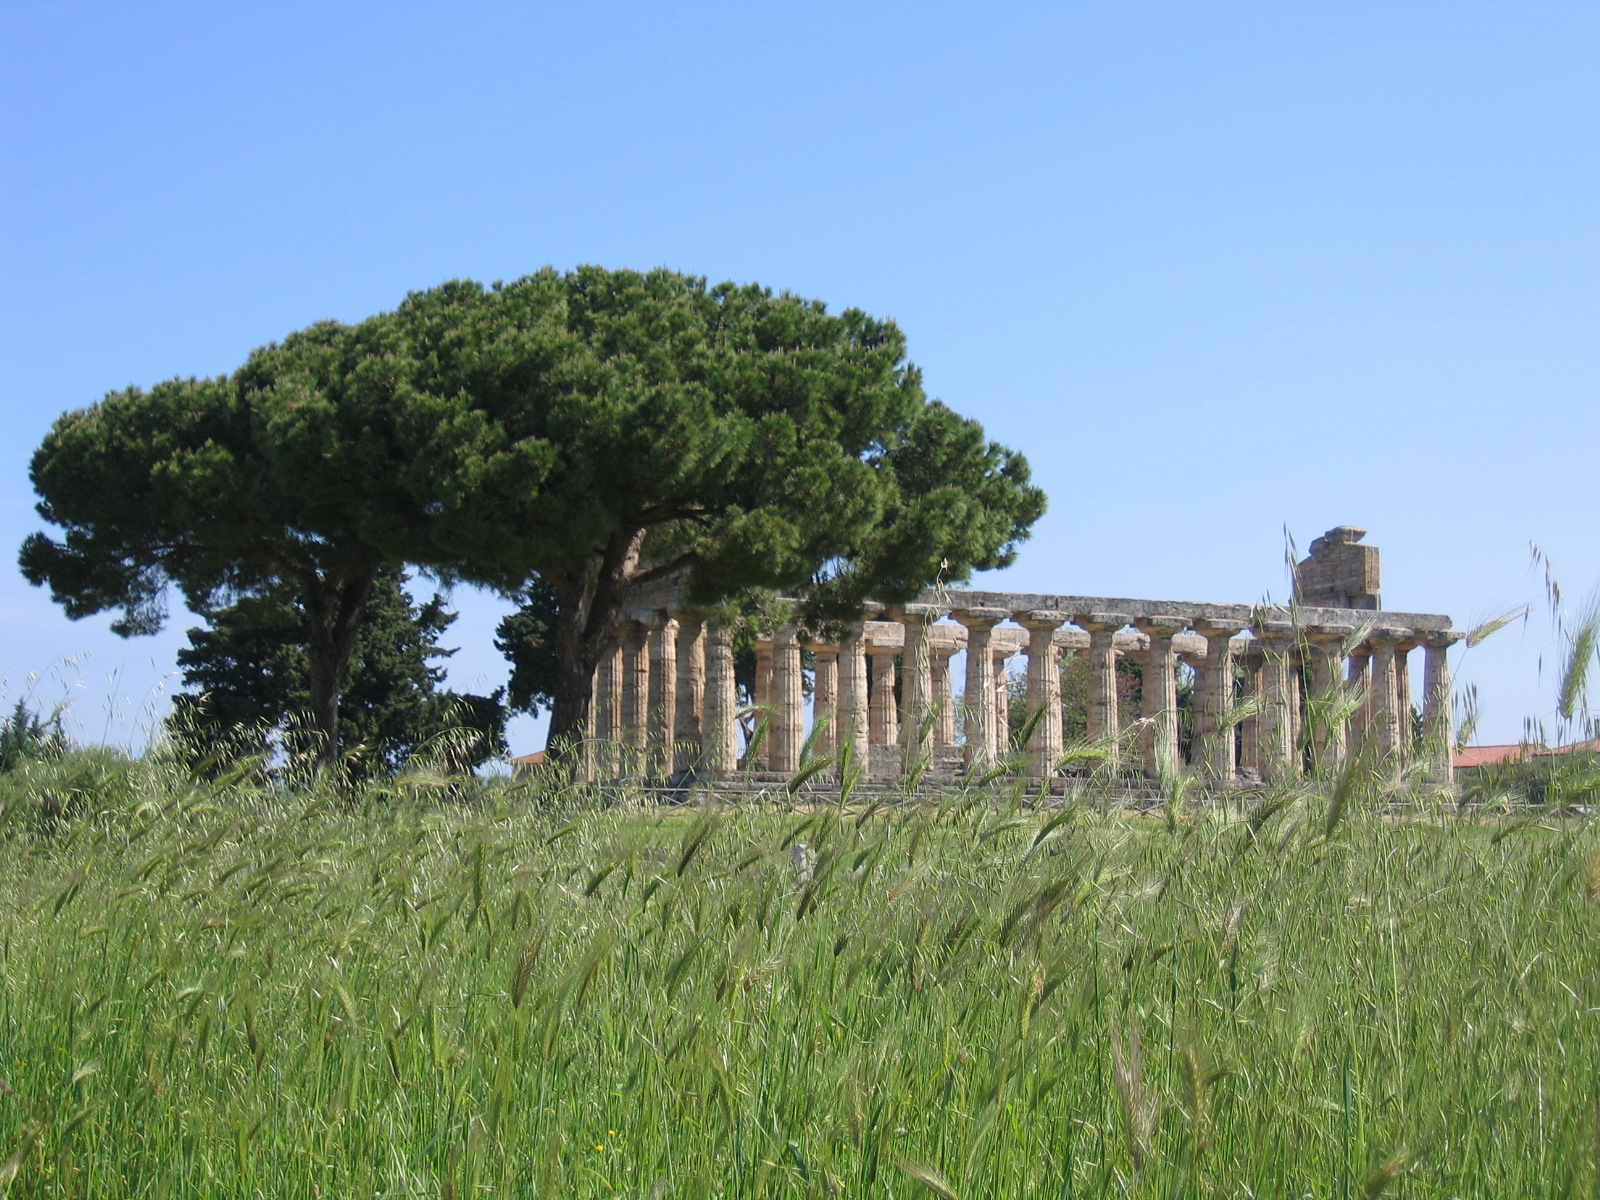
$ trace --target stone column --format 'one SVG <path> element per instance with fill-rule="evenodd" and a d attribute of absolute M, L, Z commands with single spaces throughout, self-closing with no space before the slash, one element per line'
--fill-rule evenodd
<path fill-rule="evenodd" d="M 1355 706 L 1347 730 L 1347 754 L 1363 752 L 1367 745 L 1368 718 L 1371 701 L 1371 658 L 1370 647 L 1363 643 L 1349 654 L 1347 661 L 1347 681 L 1354 693 Z"/>
<path fill-rule="evenodd" d="M 929 627 L 940 615 L 940 609 L 930 605 L 912 604 L 891 609 L 889 615 L 904 627 L 901 725 L 899 732 L 903 769 L 908 769 L 928 758 L 932 739 L 932 728 L 936 715 L 933 710 L 932 668 L 930 650 Z"/>
<path fill-rule="evenodd" d="M 732 646 L 732 628 L 718 621 L 707 628 L 704 639 L 706 667 L 703 726 L 704 768 L 716 777 L 724 777 L 736 770 L 738 761 L 737 734 L 737 695 Z"/>
<path fill-rule="evenodd" d="M 1010 752 L 1013 733 L 1011 726 L 1011 700 L 1008 670 L 1008 664 L 1011 654 L 1001 651 L 992 654 L 992 676 L 994 681 L 991 696 L 993 706 L 996 754 L 1002 755 Z"/>
<path fill-rule="evenodd" d="M 1413 702 L 1409 671 L 1409 654 L 1420 642 L 1408 635 L 1395 646 L 1396 707 L 1399 731 L 1397 750 L 1408 758 L 1413 748 L 1414 734 L 1412 715 Z"/>
<path fill-rule="evenodd" d="M 812 706 L 813 720 L 813 747 L 819 756 L 831 755 L 838 746 L 838 691 L 840 650 L 833 646 L 813 646 L 815 662 Z"/>
<path fill-rule="evenodd" d="M 1001 751 L 994 696 L 997 685 L 994 655 L 991 648 L 993 627 L 1011 615 L 1005 609 L 975 608 L 955 611 L 952 617 L 967 629 L 966 672 L 964 689 L 965 715 L 964 732 L 966 743 L 964 758 L 969 770 L 980 769 L 994 762 Z"/>
<path fill-rule="evenodd" d="M 1242 721 L 1239 727 L 1239 767 L 1254 773 L 1257 779 L 1262 778 L 1261 741 L 1260 737 L 1261 721 L 1259 711 L 1263 682 L 1262 676 L 1263 658 L 1260 643 L 1252 639 L 1236 652 L 1245 681 L 1245 695 L 1254 711 Z"/>
<path fill-rule="evenodd" d="M 756 666 L 752 692 L 753 705 L 758 711 L 758 719 L 767 716 L 769 711 L 773 661 L 773 646 L 771 640 L 766 638 L 758 638 L 755 649 L 756 657 Z"/>
<path fill-rule="evenodd" d="M 1306 718 L 1309 724 L 1313 764 L 1318 774 L 1328 777 L 1337 772 L 1345 754 L 1346 742 L 1346 722 L 1338 716 L 1343 707 L 1345 660 L 1345 639 L 1354 634 L 1354 626 L 1322 623 L 1306 630 L 1308 692 L 1305 700 Z"/>
<path fill-rule="evenodd" d="M 1115 634 L 1131 622 L 1131 617 L 1118 613 L 1089 613 L 1074 615 L 1074 623 L 1090 634 L 1089 658 L 1090 678 L 1087 718 L 1087 732 L 1090 740 L 1104 740 L 1111 742 L 1118 737 L 1120 729 L 1117 686 Z M 1110 765 L 1115 766 L 1121 749 L 1113 744 Z"/>
<path fill-rule="evenodd" d="M 899 650 L 869 645 L 868 650 L 871 660 L 870 703 L 870 742 L 881 745 L 897 745 L 899 737 L 899 724 L 897 702 L 895 694 L 895 659 Z"/>
<path fill-rule="evenodd" d="M 1055 631 L 1072 618 L 1066 613 L 1035 610 L 1012 613 L 1013 619 L 1029 631 L 1027 723 L 1033 724 L 1033 733 L 1027 744 L 1030 778 L 1048 781 L 1055 773 L 1063 749 L 1060 689 L 1060 671 L 1054 639 Z"/>
<path fill-rule="evenodd" d="M 1287 689 L 1286 706 L 1289 724 L 1289 734 L 1288 739 L 1293 776 L 1302 774 L 1306 763 L 1303 703 L 1304 687 L 1303 681 L 1304 663 L 1300 650 L 1302 643 L 1298 636 L 1291 645 L 1286 674 Z"/>
<path fill-rule="evenodd" d="M 1148 616 L 1134 619 L 1134 625 L 1149 638 L 1149 644 L 1145 652 L 1141 693 L 1141 716 L 1149 722 L 1140 739 L 1144 771 L 1148 778 L 1158 778 L 1163 761 L 1174 768 L 1180 765 L 1177 711 L 1176 664 L 1172 646 L 1172 638 L 1189 626 L 1187 618 L 1172 616 Z"/>
<path fill-rule="evenodd" d="M 623 679 L 620 721 L 621 743 L 624 753 L 623 772 L 642 769 L 641 758 L 646 742 L 649 701 L 650 668 L 646 627 L 635 620 L 624 624 L 622 644 Z"/>
<path fill-rule="evenodd" d="M 847 745 L 853 745 L 853 754 L 862 759 L 869 753 L 870 735 L 870 719 L 866 657 L 863 626 L 860 621 L 848 627 L 840 645 L 838 662 L 839 682 L 837 744 L 841 750 Z"/>
<path fill-rule="evenodd" d="M 786 625 L 775 634 L 772 652 L 772 668 L 769 703 L 772 713 L 769 743 L 768 770 L 790 773 L 799 769 L 803 743 L 803 682 L 800 645 L 794 625 Z"/>
<path fill-rule="evenodd" d="M 602 652 L 596 667 L 595 684 L 595 735 L 598 741 L 608 741 L 616 736 L 619 723 L 615 714 L 615 704 L 620 698 L 620 645 L 613 645 Z"/>
<path fill-rule="evenodd" d="M 676 753 L 672 769 L 677 772 L 690 770 L 701 760 L 703 753 L 706 656 L 705 628 L 700 621 L 680 617 L 677 642 L 678 664 L 675 734 Z"/>
<path fill-rule="evenodd" d="M 758 638 L 755 649 L 756 660 L 752 694 L 757 745 L 754 756 L 746 747 L 746 768 L 751 769 L 765 769 L 771 756 L 774 719 L 772 693 L 773 665 L 773 644 L 770 639 Z"/>
<path fill-rule="evenodd" d="M 934 722 L 933 731 L 934 746 L 942 748 L 953 746 L 955 742 L 954 696 L 951 663 L 955 649 L 932 647 L 931 655 Z"/>
<path fill-rule="evenodd" d="M 624 736 L 624 724 L 622 718 L 625 678 L 623 642 L 619 632 L 602 654 L 597 670 L 597 704 L 596 713 L 597 773 L 605 779 L 621 774 L 620 751 Z"/>
<path fill-rule="evenodd" d="M 1195 729 L 1198 750 L 1197 759 L 1208 779 L 1227 785 L 1237 778 L 1235 729 L 1231 719 L 1234 703 L 1234 665 L 1231 639 L 1244 628 L 1238 623 L 1199 621 L 1194 624 L 1195 631 L 1208 640 L 1206 658 L 1197 670 L 1195 693 L 1197 711 Z"/>
<path fill-rule="evenodd" d="M 1292 743 L 1293 723 L 1289 707 L 1293 695 L 1289 679 L 1290 659 L 1295 640 L 1295 628 L 1289 621 L 1265 621 L 1256 627 L 1255 634 L 1262 647 L 1262 710 L 1258 719 L 1257 748 L 1260 774 L 1265 781 L 1273 783 L 1285 782 L 1298 774 Z"/>
<path fill-rule="evenodd" d="M 1464 636 L 1459 630 L 1431 631 L 1424 635 L 1423 724 L 1425 743 L 1422 749 L 1430 764 L 1429 777 L 1438 783 L 1449 784 L 1453 781 L 1453 748 L 1454 736 L 1451 683 L 1447 654 L 1448 648 Z"/>
<path fill-rule="evenodd" d="M 1369 691 L 1370 701 L 1368 709 L 1367 742 L 1372 753 L 1379 762 L 1388 763 L 1394 759 L 1400 747 L 1399 720 L 1395 671 L 1395 649 L 1401 639 L 1397 630 L 1376 630 L 1368 639 L 1371 655 L 1371 681 Z"/>
<path fill-rule="evenodd" d="M 666 612 L 657 612 L 650 621 L 648 637 L 649 663 L 648 702 L 648 748 L 646 770 L 648 774 L 664 774 L 670 771 L 673 760 L 673 742 L 676 726 L 677 652 L 678 623 Z"/>

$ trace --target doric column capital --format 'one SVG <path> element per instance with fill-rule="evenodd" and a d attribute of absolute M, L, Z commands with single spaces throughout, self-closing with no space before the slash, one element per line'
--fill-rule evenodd
<path fill-rule="evenodd" d="M 1420 631 L 1418 635 L 1419 643 L 1425 647 L 1436 650 L 1446 649 L 1464 639 L 1466 635 L 1462 631 L 1451 629 L 1446 630 L 1438 630 Z"/>
<path fill-rule="evenodd" d="M 1089 633 L 1114 633 L 1130 624 L 1132 620 L 1131 615 L 1118 613 L 1093 612 L 1073 615 L 1072 622 Z"/>
<path fill-rule="evenodd" d="M 1015 612 L 1011 614 L 1016 623 L 1033 632 L 1044 631 L 1053 631 L 1072 620 L 1071 614 L 1047 610 L 1028 610 Z"/>
<path fill-rule="evenodd" d="M 1189 628 L 1189 618 L 1173 615 L 1147 615 L 1133 618 L 1132 625 L 1151 638 L 1169 639 Z"/>
<path fill-rule="evenodd" d="M 1296 623 L 1288 619 L 1261 619 L 1252 625 L 1252 631 L 1258 641 L 1274 648 L 1281 648 L 1295 639 L 1300 630 Z"/>
<path fill-rule="evenodd" d="M 1224 621 L 1201 619 L 1193 622 L 1191 627 L 1199 634 L 1210 640 L 1221 639 L 1225 640 L 1230 639 L 1245 629 L 1245 623 L 1237 621 Z"/>
<path fill-rule="evenodd" d="M 1354 625 L 1342 623 L 1319 623 L 1306 626 L 1303 634 L 1309 642 L 1324 649 L 1341 644 L 1355 633 L 1356 629 Z"/>
<path fill-rule="evenodd" d="M 951 614 L 954 620 L 968 629 L 988 629 L 1012 616 L 1009 609 L 978 607 L 977 608 L 955 609 Z"/>
<path fill-rule="evenodd" d="M 1411 631 L 1402 628 L 1383 627 L 1373 629 L 1368 635 L 1366 641 L 1368 646 L 1374 650 L 1384 650 L 1393 651 L 1411 636 Z"/>
<path fill-rule="evenodd" d="M 904 605 L 892 606 L 885 611 L 890 619 L 908 625 L 928 625 L 937 622 L 948 610 L 938 605 L 918 603 L 909 603 Z"/>

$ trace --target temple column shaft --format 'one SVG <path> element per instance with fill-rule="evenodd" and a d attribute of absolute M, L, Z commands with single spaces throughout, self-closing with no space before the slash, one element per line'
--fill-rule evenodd
<path fill-rule="evenodd" d="M 839 651 L 838 744 L 841 750 L 847 745 L 853 746 L 853 753 L 858 756 L 866 756 L 870 742 L 870 716 L 866 657 L 863 625 L 859 622 L 850 626 L 841 642 Z"/>
<path fill-rule="evenodd" d="M 752 694 L 753 704 L 763 718 L 769 710 L 772 673 L 772 644 L 768 639 L 758 639 L 756 646 L 756 663 Z"/>
<path fill-rule="evenodd" d="M 595 684 L 595 737 L 601 741 L 607 741 L 616 736 L 618 723 L 615 712 L 615 702 L 619 698 L 620 646 L 607 647 L 601 655 L 596 667 Z"/>
<path fill-rule="evenodd" d="M 994 697 L 996 689 L 996 660 L 992 648 L 993 626 L 1010 615 L 1004 609 L 957 610 L 953 617 L 967 629 L 966 672 L 964 687 L 964 734 L 966 743 L 964 757 L 968 769 L 982 768 L 994 762 L 1001 750 L 997 725 L 997 713 Z"/>
<path fill-rule="evenodd" d="M 770 759 L 774 720 L 772 692 L 773 674 L 773 643 L 769 640 L 761 639 L 756 642 L 756 662 L 753 686 L 753 706 L 755 710 L 756 745 L 753 757 L 747 746 L 747 768 L 763 770 Z"/>
<path fill-rule="evenodd" d="M 1309 723 L 1313 763 L 1318 774 L 1329 776 L 1338 771 L 1346 752 L 1347 721 L 1343 719 L 1345 685 L 1343 681 L 1345 669 L 1344 639 L 1355 630 L 1348 626 L 1321 626 L 1308 633 L 1308 657 L 1307 674 L 1309 690 L 1306 700 L 1306 718 Z"/>
<path fill-rule="evenodd" d="M 952 651 L 935 650 L 931 656 L 934 723 L 933 730 L 933 742 L 936 747 L 948 747 L 955 744 L 954 698 L 951 665 Z"/>
<path fill-rule="evenodd" d="M 897 651 L 873 647 L 868 649 L 871 659 L 870 704 L 870 739 L 873 744 L 896 745 L 899 737 L 899 719 L 895 689 L 895 659 Z"/>
<path fill-rule="evenodd" d="M 678 670 L 676 696 L 673 771 L 691 770 L 701 759 L 703 753 L 706 656 L 705 629 L 702 622 L 680 618 L 677 640 Z"/>
<path fill-rule="evenodd" d="M 621 742 L 625 752 L 622 768 L 625 773 L 642 769 L 641 757 L 646 741 L 649 700 L 650 669 L 647 632 L 644 626 L 636 622 L 629 622 L 623 633 L 623 680 L 620 722 Z"/>
<path fill-rule="evenodd" d="M 1028 611 L 1013 613 L 1013 619 L 1029 631 L 1027 681 L 1028 688 L 1027 721 L 1034 729 L 1027 743 L 1030 778 L 1048 780 L 1054 776 L 1062 751 L 1062 732 L 1059 665 L 1054 639 L 1055 631 L 1070 619 L 1068 614 L 1042 611 Z"/>
<path fill-rule="evenodd" d="M 1259 642 L 1251 642 L 1241 665 L 1245 686 L 1245 696 L 1251 707 L 1250 714 L 1239 724 L 1239 766 L 1254 773 L 1257 779 L 1262 778 L 1262 769 L 1260 747 L 1260 729 L 1261 725 L 1259 708 L 1262 694 L 1262 657 Z"/>
<path fill-rule="evenodd" d="M 1398 725 L 1397 750 L 1408 755 L 1413 748 L 1414 730 L 1412 713 L 1413 703 L 1409 669 L 1410 653 L 1418 643 L 1410 641 L 1404 641 L 1397 645 L 1395 654 L 1396 706 Z"/>
<path fill-rule="evenodd" d="M 1382 762 L 1390 762 L 1399 750 L 1399 720 L 1395 671 L 1395 649 L 1398 639 L 1382 634 L 1375 634 L 1369 640 L 1372 655 L 1369 697 L 1367 739 L 1372 752 Z"/>
<path fill-rule="evenodd" d="M 704 637 L 706 669 L 703 727 L 704 761 L 706 769 L 716 776 L 725 776 L 737 769 L 737 695 L 732 644 L 732 629 L 719 621 L 708 628 Z"/>
<path fill-rule="evenodd" d="M 992 654 L 992 673 L 994 681 L 991 696 L 994 718 L 996 755 L 1008 754 L 1012 747 L 1013 730 L 1011 720 L 1011 696 L 1008 666 L 1011 655 L 1003 650 Z"/>
<path fill-rule="evenodd" d="M 1355 706 L 1347 726 L 1347 753 L 1352 754 L 1364 751 L 1367 746 L 1368 717 L 1371 700 L 1371 661 L 1370 648 L 1364 645 L 1349 655 L 1347 662 L 1347 681 L 1354 693 Z"/>
<path fill-rule="evenodd" d="M 1200 621 L 1195 628 L 1207 641 L 1207 654 L 1196 675 L 1196 694 L 1198 709 L 1195 731 L 1199 745 L 1198 759 L 1208 779 L 1225 784 L 1234 782 L 1237 775 L 1235 732 L 1232 720 L 1234 681 L 1234 666 L 1231 638 L 1243 628 L 1239 625 Z"/>
<path fill-rule="evenodd" d="M 1179 764 L 1176 677 L 1176 664 L 1171 639 L 1189 624 L 1186 619 L 1177 617 L 1145 617 L 1136 619 L 1134 623 L 1150 640 L 1144 658 L 1141 697 L 1141 715 L 1148 723 L 1141 737 L 1141 748 L 1144 771 L 1149 778 L 1159 778 L 1163 767 L 1174 768 Z"/>
<path fill-rule="evenodd" d="M 831 755 L 837 747 L 838 735 L 838 689 L 840 654 L 836 648 L 816 648 L 812 706 L 813 720 L 812 731 L 813 747 L 818 755 Z"/>
<path fill-rule="evenodd" d="M 1074 615 L 1074 623 L 1090 634 L 1088 653 L 1090 674 L 1087 713 L 1087 733 L 1089 740 L 1106 742 L 1108 749 L 1108 764 L 1115 768 L 1120 758 L 1120 746 L 1117 741 L 1120 731 L 1120 721 L 1116 664 L 1115 634 L 1129 623 L 1131 618 L 1124 614 L 1092 613 Z"/>
<path fill-rule="evenodd" d="M 768 760 L 768 770 L 789 773 L 798 769 L 803 745 L 803 682 L 800 647 L 795 628 L 787 624 L 775 635 L 772 652 L 772 669 L 769 700 L 772 714 L 769 738 L 771 748 Z"/>
<path fill-rule="evenodd" d="M 1453 781 L 1453 748 L 1454 734 L 1451 683 L 1447 653 L 1449 646 L 1462 637 L 1458 631 L 1448 630 L 1428 634 L 1424 640 L 1423 725 L 1426 742 L 1422 750 L 1429 758 L 1431 779 L 1447 785 Z"/>
<path fill-rule="evenodd" d="M 1292 630 L 1280 630 L 1269 626 L 1255 631 L 1263 652 L 1261 697 L 1262 708 L 1258 721 L 1257 737 L 1258 769 L 1265 782 L 1281 783 L 1297 775 L 1292 750 L 1293 723 L 1289 707 L 1293 696 L 1289 676 L 1294 636 Z"/>
<path fill-rule="evenodd" d="M 903 768 L 908 769 L 928 758 L 936 716 L 933 707 L 932 667 L 929 628 L 939 615 L 939 610 L 928 605 L 907 605 L 890 611 L 891 617 L 901 624 L 905 632 L 902 655 L 903 678 L 902 683 L 902 711 L 899 735 Z"/>
<path fill-rule="evenodd" d="M 650 774 L 667 773 L 673 760 L 673 743 L 676 727 L 677 651 L 678 623 L 665 613 L 659 614 L 650 626 L 648 638 L 649 658 L 648 706 L 648 763 L 646 769 Z"/>

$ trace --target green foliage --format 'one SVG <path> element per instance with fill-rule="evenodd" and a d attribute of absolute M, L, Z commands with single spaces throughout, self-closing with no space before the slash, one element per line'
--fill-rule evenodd
<path fill-rule="evenodd" d="M 25 700 L 17 700 L 11 714 L 0 726 L 0 773 L 12 771 L 29 762 L 59 758 L 72 747 L 63 727 L 62 712 L 59 708 L 48 716 L 34 712 Z"/>
<path fill-rule="evenodd" d="M 133 810 L 138 770 L 135 760 L 112 747 L 90 746 L 24 759 L 12 770 L 0 774 L 0 839 L 17 831 L 48 838 L 74 822 L 111 813 L 126 814 Z"/>
<path fill-rule="evenodd" d="M 559 680 L 559 666 L 554 637 L 558 603 L 555 593 L 542 579 L 535 577 L 521 595 L 522 607 L 504 618 L 497 628 L 495 646 L 511 663 L 511 675 L 507 687 L 507 702 L 510 708 L 536 716 L 552 707 Z"/>
<path fill-rule="evenodd" d="M 455 619 L 439 596 L 415 605 L 404 590 L 405 574 L 391 567 L 380 572 L 374 581 L 344 692 L 340 725 L 341 755 L 363 770 L 395 769 L 419 744 L 458 727 L 470 731 L 459 766 L 471 767 L 504 750 L 504 711 L 497 696 L 462 695 L 438 689 L 445 672 L 433 663 L 455 652 L 438 649 L 437 640 Z M 234 747 L 241 733 L 268 743 L 303 727 L 309 704 L 308 622 L 303 604 L 290 592 L 282 591 L 247 597 L 209 616 L 209 627 L 189 630 L 189 646 L 177 652 L 189 692 L 176 697 L 171 727 L 212 747 Z"/>
<path fill-rule="evenodd" d="M 1472 768 L 1459 773 L 1464 796 L 1471 803 L 1507 804 L 1519 807 L 1600 810 L 1600 753 L 1580 751 L 1531 753 L 1517 761 Z"/>
<path fill-rule="evenodd" d="M 35 584 L 47 585 L 71 618 L 117 610 L 120 634 L 150 633 L 163 623 L 168 587 L 175 584 L 194 611 L 209 612 L 294 590 L 308 617 L 312 720 L 330 759 L 338 743 L 338 699 L 377 572 L 441 557 L 455 526 L 480 521 L 491 507 L 504 522 L 519 519 L 518 499 L 534 492 L 551 451 L 546 445 L 510 443 L 462 398 L 423 395 L 407 383 L 415 365 L 392 317 L 379 316 L 352 326 L 325 321 L 257 351 L 229 378 L 169 380 L 150 389 L 128 388 L 59 418 L 32 459 L 31 474 L 43 518 L 64 530 L 59 540 L 40 532 L 28 538 L 21 551 L 22 572 Z"/>
<path fill-rule="evenodd" d="M 1401 818 L 1356 804 L 1327 820 L 1328 796 L 1308 789 L 1183 814 L 1171 830 L 1076 802 L 1043 813 L 979 792 L 936 806 L 671 811 L 585 808 L 542 778 L 482 789 L 473 805 L 429 803 L 432 776 L 409 771 L 353 794 L 318 788 L 296 795 L 191 780 L 156 761 L 132 764 L 110 818 L 0 842 L 0 1027 L 6 1030 L 0 1147 L 12 1199 L 61 1196 L 206 1197 L 423 1195 L 706 1196 L 1362 1196 L 1554 1197 L 1592 1194 L 1596 1182 L 1593 1063 L 1600 1041 L 1589 1000 L 1600 990 L 1600 841 L 1590 823 Z"/>
<path fill-rule="evenodd" d="M 628 587 L 687 567 L 698 604 L 744 601 L 761 588 L 803 591 L 817 614 L 848 612 L 868 593 L 903 600 L 934 579 L 1006 564 L 1044 505 L 1021 457 L 985 440 L 977 424 L 926 398 L 898 327 L 853 310 L 830 316 L 820 302 L 658 270 L 644 274 L 587 267 L 561 275 L 550 269 L 492 289 L 458 282 L 410 297 L 396 314 L 419 357 L 417 386 L 438 397 L 467 396 L 511 441 L 549 444 L 555 452 L 525 520 L 501 522 L 459 540 L 456 570 L 481 582 L 519 589 L 536 577 L 549 589 L 524 626 L 502 632 L 512 645 L 536 635 L 554 654 L 554 734 L 573 728 L 585 713 L 591 674 Z"/>
<path fill-rule="evenodd" d="M 658 270 L 644 274 L 585 267 L 563 274 L 548 269 L 492 289 L 461 281 L 411 295 L 397 310 L 350 326 L 325 321 L 258 350 L 230 377 L 127 389 L 58 419 L 31 462 L 41 516 L 65 532 L 28 538 L 20 565 L 74 617 L 116 609 L 119 633 L 157 629 L 171 584 L 201 613 L 295 591 L 308 619 L 310 716 L 327 762 L 339 746 L 339 700 L 377 573 L 410 563 L 515 593 L 544 585 L 554 597 L 554 734 L 575 729 L 585 715 L 592 672 L 629 587 L 689 567 L 696 603 L 743 602 L 762 589 L 803 589 L 817 615 L 852 611 L 866 594 L 904 600 L 928 582 L 1006 564 L 1045 504 L 1021 457 L 984 439 L 980 426 L 925 396 L 898 327 L 850 309 L 834 317 L 820 302 Z"/>

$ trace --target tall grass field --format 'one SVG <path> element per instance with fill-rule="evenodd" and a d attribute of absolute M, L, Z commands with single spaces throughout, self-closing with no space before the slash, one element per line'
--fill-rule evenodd
<path fill-rule="evenodd" d="M 0 1194 L 15 1197 L 1053 1197 L 1590 1197 L 1600 1194 L 1600 837 L 1582 820 L 1336 804 L 1311 787 L 1143 818 L 1077 796 L 1042 807 L 994 790 L 929 802 L 659 808 L 538 783 L 463 786 L 421 773 L 354 792 L 192 781 L 150 757 L 135 764 L 42 763 L 8 777 L 0 818 Z"/>

